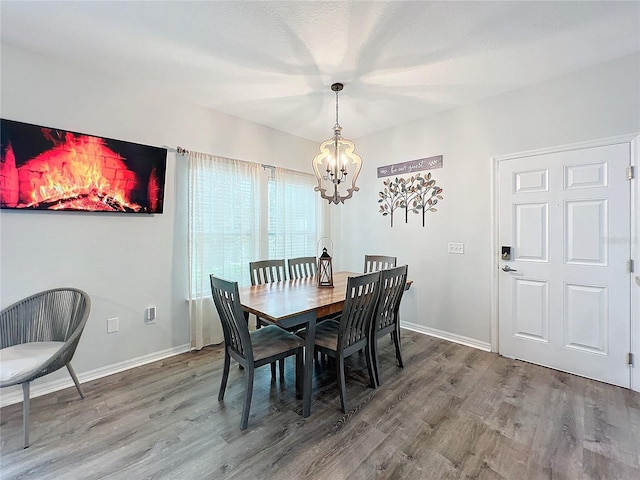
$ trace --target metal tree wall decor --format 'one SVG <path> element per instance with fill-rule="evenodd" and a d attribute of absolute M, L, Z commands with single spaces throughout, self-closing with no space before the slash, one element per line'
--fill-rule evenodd
<path fill-rule="evenodd" d="M 422 215 L 422 226 L 425 227 L 425 217 L 427 212 L 434 212 L 438 210 L 435 207 L 439 200 L 443 199 L 442 193 L 443 189 L 436 185 L 436 181 L 432 177 L 431 172 L 426 175 L 419 174 L 408 178 L 390 178 L 384 181 L 384 190 L 379 193 L 380 198 L 378 201 L 380 208 L 379 212 L 384 216 L 390 215 L 391 227 L 393 226 L 394 211 L 399 208 L 405 210 L 405 223 L 408 223 L 408 216 L 409 212 Z"/>

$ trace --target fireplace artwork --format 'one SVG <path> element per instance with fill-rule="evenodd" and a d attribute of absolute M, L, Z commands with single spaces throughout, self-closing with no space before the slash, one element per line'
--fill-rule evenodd
<path fill-rule="evenodd" d="M 7 209 L 142 213 L 163 213 L 163 204 L 167 149 L 143 145 L 3 119 L 0 119 L 1 148 L 0 165 L 0 208 Z"/>

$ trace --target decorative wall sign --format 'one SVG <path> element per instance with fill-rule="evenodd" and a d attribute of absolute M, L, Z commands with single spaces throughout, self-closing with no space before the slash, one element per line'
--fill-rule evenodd
<path fill-rule="evenodd" d="M 408 213 L 422 214 L 422 226 L 425 227 L 425 216 L 427 212 L 437 212 L 435 206 L 439 200 L 443 199 L 442 193 L 443 189 L 436 185 L 436 181 L 431 178 L 431 172 L 426 175 L 419 174 L 408 178 L 402 178 L 388 179 L 383 182 L 385 187 L 383 191 L 379 192 L 380 199 L 378 201 L 380 208 L 379 212 L 384 216 L 390 216 L 391 224 L 393 228 L 393 223 L 394 211 L 399 208 L 405 210 L 405 223 L 408 223 Z"/>
<path fill-rule="evenodd" d="M 404 162 L 382 167 L 378 167 L 377 172 L 377 177 L 379 178 L 387 176 L 396 175 L 410 174 L 421 171 L 433 169 L 442 168 L 443 164 L 443 155 L 439 155 L 421 159 Z"/>

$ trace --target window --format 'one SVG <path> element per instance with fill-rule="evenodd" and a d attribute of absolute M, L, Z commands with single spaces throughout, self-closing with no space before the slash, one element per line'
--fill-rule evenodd
<path fill-rule="evenodd" d="M 291 258 L 316 255 L 317 241 L 322 236 L 318 233 L 323 232 L 324 210 L 324 203 L 313 189 L 316 184 L 314 175 L 279 168 L 275 168 L 273 173 L 268 182 L 268 226 L 268 258 Z"/>
<path fill-rule="evenodd" d="M 210 295 L 209 277 L 211 273 L 226 279 L 238 281 L 242 285 L 250 284 L 248 265 L 250 261 L 272 258 L 287 258 L 316 255 L 317 241 L 322 235 L 325 223 L 325 206 L 313 188 L 315 184 L 314 175 L 273 167 L 264 168 L 258 164 L 192 153 L 190 157 L 189 192 L 189 225 L 190 291 L 193 298 Z"/>

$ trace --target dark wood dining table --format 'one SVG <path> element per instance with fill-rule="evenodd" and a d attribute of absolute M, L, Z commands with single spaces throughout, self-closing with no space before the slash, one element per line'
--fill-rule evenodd
<path fill-rule="evenodd" d="M 346 295 L 347 278 L 363 274 L 355 272 L 341 271 L 333 274 L 334 288 L 318 288 L 316 276 L 239 288 L 240 302 L 244 311 L 266 319 L 285 328 L 299 326 L 306 329 L 306 345 L 304 359 L 303 404 L 302 412 L 304 417 L 309 417 L 311 409 L 313 362 L 315 338 L 316 319 L 333 314 L 339 314 L 342 310 Z"/>

